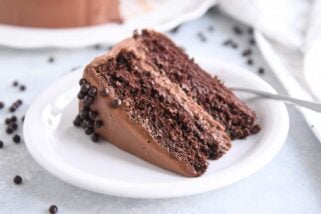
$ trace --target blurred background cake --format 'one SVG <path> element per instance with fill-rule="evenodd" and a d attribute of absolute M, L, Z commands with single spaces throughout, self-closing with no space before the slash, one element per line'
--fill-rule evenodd
<path fill-rule="evenodd" d="M 51 28 L 64 28 L 79 27 L 95 25 L 111 22 L 122 22 L 119 9 L 119 0 L 0 0 L 0 24 L 23 26 L 28 27 Z"/>

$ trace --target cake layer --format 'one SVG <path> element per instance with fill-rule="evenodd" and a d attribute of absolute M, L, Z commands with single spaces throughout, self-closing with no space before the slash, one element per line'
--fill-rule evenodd
<path fill-rule="evenodd" d="M 211 115 L 216 120 L 225 126 L 227 132 L 232 139 L 240 138 L 244 138 L 259 131 L 259 126 L 255 124 L 256 120 L 256 116 L 254 112 L 235 96 L 217 77 L 213 77 L 203 70 L 179 48 L 171 41 L 163 35 L 153 31 L 143 30 L 142 34 L 135 36 L 136 44 L 140 50 L 146 53 L 147 58 L 146 60 L 159 69 L 162 70 L 169 79 L 177 84 L 184 90 L 187 95 L 191 97 Z"/>
<path fill-rule="evenodd" d="M 16 25 L 30 27 L 53 28 L 62 28 L 79 27 L 95 25 L 110 22 L 120 22 L 121 20 L 119 9 L 119 0 L 0 0 L 0 24 Z"/>

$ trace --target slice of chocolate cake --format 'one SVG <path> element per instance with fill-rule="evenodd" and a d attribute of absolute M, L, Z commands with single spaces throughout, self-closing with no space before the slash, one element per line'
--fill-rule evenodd
<path fill-rule="evenodd" d="M 142 34 L 134 33 L 134 36 L 119 43 L 108 53 L 93 60 L 85 69 L 83 78 L 80 82 L 81 90 L 78 95 L 80 102 L 80 112 L 75 121 L 75 125 L 83 127 L 87 135 L 92 134 L 93 141 L 97 141 L 101 137 L 122 149 L 158 166 L 189 177 L 203 175 L 208 165 L 207 159 L 218 159 L 231 148 L 230 137 L 244 137 L 254 132 L 255 114 L 239 100 L 216 78 L 212 78 L 190 59 L 166 37 L 153 31 L 143 30 Z"/>

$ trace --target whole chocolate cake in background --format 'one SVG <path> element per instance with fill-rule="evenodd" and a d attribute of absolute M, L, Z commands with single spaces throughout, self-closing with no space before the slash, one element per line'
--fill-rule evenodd
<path fill-rule="evenodd" d="M 111 22 L 122 22 L 119 9 L 119 0 L 0 0 L 0 24 L 12 25 L 28 27 L 51 28 L 63 28 L 80 27 L 96 25 Z"/>
<path fill-rule="evenodd" d="M 207 160 L 214 160 L 219 158 L 231 148 L 231 139 L 244 138 L 259 131 L 259 126 L 255 124 L 256 118 L 255 113 L 250 109 L 219 81 L 218 77 L 212 77 L 202 69 L 179 48 L 165 36 L 152 30 L 143 30 L 140 34 L 135 32 L 132 38 L 126 39 L 115 46 L 110 52 L 95 59 L 87 66 L 80 81 L 81 89 L 78 95 L 79 101 L 79 114 L 73 123 L 77 126 L 82 126 L 87 134 L 92 136 L 93 141 L 97 141 L 102 137 L 118 147 L 147 161 L 161 167 L 188 177 L 200 176 L 206 171 L 208 164 Z"/>

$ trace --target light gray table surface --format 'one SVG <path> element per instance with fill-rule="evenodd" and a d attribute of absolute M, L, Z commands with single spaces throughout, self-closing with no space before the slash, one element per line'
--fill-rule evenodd
<path fill-rule="evenodd" d="M 287 106 L 290 118 L 290 130 L 284 146 L 274 159 L 265 167 L 253 175 L 225 188 L 193 196 L 179 198 L 155 200 L 121 198 L 93 193 L 73 186 L 63 182 L 49 174 L 36 163 L 29 154 L 24 144 L 14 144 L 9 136 L 5 132 L 4 118 L 9 115 L 7 108 L 0 111 L 0 138 L 5 144 L 0 151 L 0 213 L 46 213 L 49 206 L 55 203 L 59 208 L 59 213 L 203 213 L 254 213 L 298 213 L 313 214 L 321 213 L 321 144 L 315 137 L 299 112 L 292 106 Z M 86 64 L 94 57 L 106 51 L 108 46 L 98 50 L 92 47 L 80 49 L 56 49 L 20 50 L 0 47 L 0 101 L 5 101 L 7 106 L 20 97 L 24 102 L 22 107 L 15 113 L 20 117 L 24 114 L 30 104 L 42 90 L 76 66 Z M 242 51 L 249 47 L 249 34 L 245 32 L 240 36 L 235 35 L 232 30 L 233 25 L 237 25 L 244 29 L 248 28 L 214 10 L 199 19 L 185 24 L 174 34 L 169 34 L 177 43 L 185 47 L 187 52 L 192 56 L 197 57 L 202 56 L 218 58 L 243 67 L 256 74 L 259 67 L 264 67 L 266 72 L 261 77 L 271 84 L 279 93 L 285 93 L 278 81 L 263 60 L 258 49 L 254 46 L 254 65 L 250 66 L 246 64 L 246 59 L 241 56 Z M 232 38 L 239 44 L 237 49 L 225 47 L 221 44 L 228 38 Z M 14 79 L 28 86 L 27 90 L 22 92 L 11 86 Z M 17 173 L 23 177 L 23 185 L 14 185 L 12 179 Z M 200 30 L 205 35 L 207 42 L 201 42 L 197 35 Z M 209 33 L 207 26 L 214 26 L 214 31 Z M 50 56 L 54 57 L 54 63 L 47 63 Z M 21 133 L 21 122 L 18 132 Z"/>

